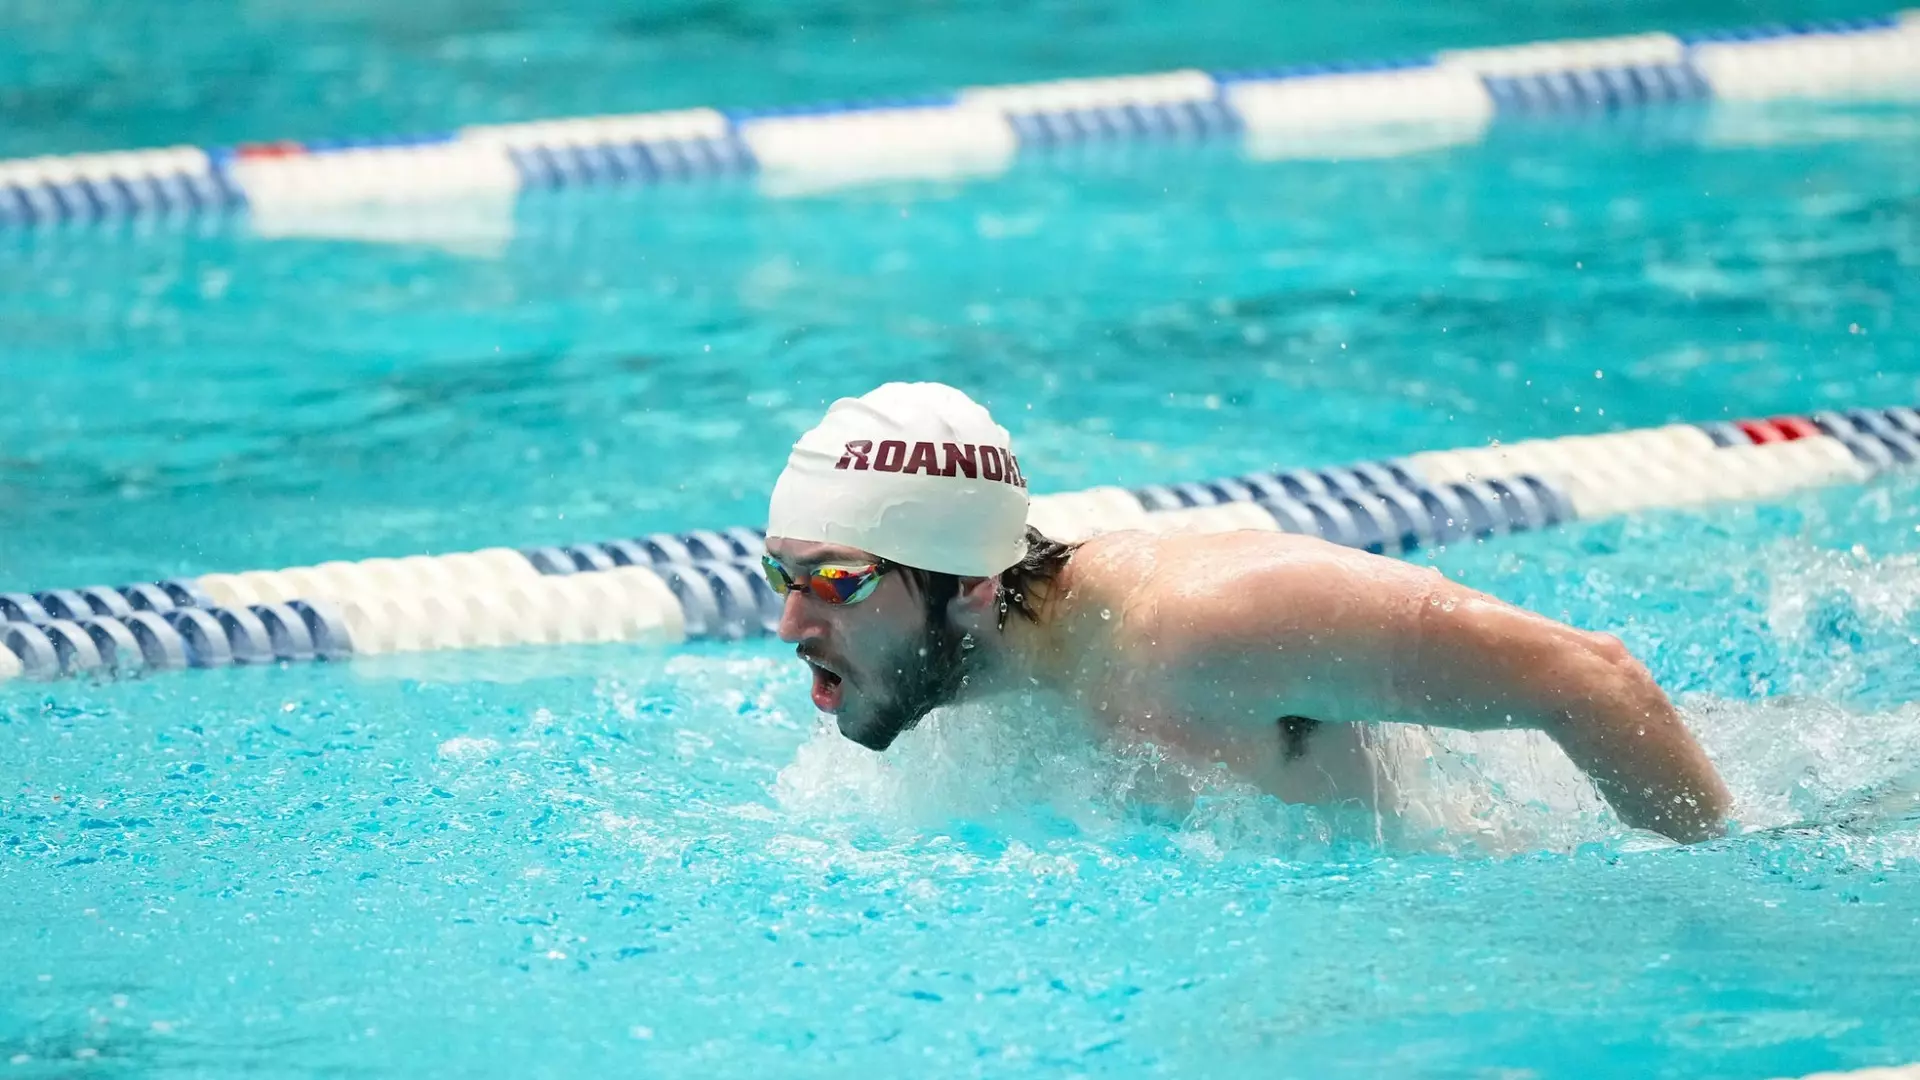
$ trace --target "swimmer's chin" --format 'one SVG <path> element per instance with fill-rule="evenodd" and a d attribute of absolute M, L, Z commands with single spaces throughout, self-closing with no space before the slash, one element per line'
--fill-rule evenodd
<path fill-rule="evenodd" d="M 886 751 L 909 725 L 893 725 L 861 724 L 851 721 L 843 714 L 837 717 L 837 725 L 843 737 L 877 753 Z"/>

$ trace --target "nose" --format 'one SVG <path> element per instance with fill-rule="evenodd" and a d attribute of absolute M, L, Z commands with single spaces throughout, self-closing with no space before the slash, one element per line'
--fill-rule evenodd
<path fill-rule="evenodd" d="M 801 589 L 794 589 L 786 594 L 777 630 L 780 641 L 793 644 L 821 635 L 823 628 L 817 612 L 813 610 L 818 604 Z"/>

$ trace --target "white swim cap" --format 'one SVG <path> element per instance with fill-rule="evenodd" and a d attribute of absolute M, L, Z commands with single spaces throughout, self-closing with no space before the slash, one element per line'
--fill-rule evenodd
<path fill-rule="evenodd" d="M 767 532 L 771 536 L 855 547 L 904 566 L 967 577 L 986 577 L 1012 566 L 1024 556 L 1029 496 L 1006 430 L 963 392 L 939 383 L 888 383 L 859 398 L 834 401 L 821 423 L 797 440 L 772 495 Z"/>

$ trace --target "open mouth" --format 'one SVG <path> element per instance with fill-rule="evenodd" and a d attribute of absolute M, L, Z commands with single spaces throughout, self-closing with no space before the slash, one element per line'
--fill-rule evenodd
<path fill-rule="evenodd" d="M 813 673 L 812 699 L 817 708 L 826 713 L 831 714 L 838 712 L 842 700 L 843 676 L 812 658 L 803 657 Z"/>

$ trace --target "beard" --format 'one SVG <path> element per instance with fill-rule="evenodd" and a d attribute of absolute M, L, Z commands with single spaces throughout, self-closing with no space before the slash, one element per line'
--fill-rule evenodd
<path fill-rule="evenodd" d="M 954 700 L 966 682 L 972 643 L 945 619 L 930 615 L 926 628 L 918 641 L 907 641 L 877 666 L 879 670 L 892 672 L 893 680 L 886 696 L 863 694 L 848 698 L 837 717 L 838 728 L 846 738 L 874 751 L 885 751 L 900 734 L 916 725 L 930 711 Z"/>

